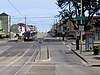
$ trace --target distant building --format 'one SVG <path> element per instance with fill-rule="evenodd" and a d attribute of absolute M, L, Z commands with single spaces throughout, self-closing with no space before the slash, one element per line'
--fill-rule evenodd
<path fill-rule="evenodd" d="M 27 26 L 29 27 L 31 31 L 37 31 L 37 30 L 36 26 L 30 25 Z"/>
<path fill-rule="evenodd" d="M 26 25 L 23 23 L 19 23 L 17 24 L 13 24 L 11 27 L 11 32 L 15 34 L 15 37 L 17 35 L 18 36 L 22 36 L 25 31 L 36 31 L 37 30 L 35 26 L 31 25 Z"/>
<path fill-rule="evenodd" d="M 3 13 L 0 14 L 0 34 L 6 34 L 4 35 L 9 36 L 10 34 L 10 29 L 11 21 L 11 17 L 7 14 L 3 12 Z"/>
<path fill-rule="evenodd" d="M 22 36 L 22 35 L 25 31 L 25 24 L 21 23 L 17 23 L 19 24 L 13 24 L 11 27 L 11 33 L 12 31 L 15 35 L 16 36 Z"/>
<path fill-rule="evenodd" d="M 94 39 L 96 40 L 100 40 L 100 16 L 93 16 L 93 17 L 90 22 L 92 24 L 94 33 Z"/>

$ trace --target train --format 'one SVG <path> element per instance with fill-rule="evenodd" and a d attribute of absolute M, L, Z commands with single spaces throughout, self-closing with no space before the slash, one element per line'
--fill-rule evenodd
<path fill-rule="evenodd" d="M 23 33 L 23 37 L 24 41 L 31 41 L 35 40 L 35 39 L 37 36 L 37 32 L 35 31 L 27 31 Z"/>

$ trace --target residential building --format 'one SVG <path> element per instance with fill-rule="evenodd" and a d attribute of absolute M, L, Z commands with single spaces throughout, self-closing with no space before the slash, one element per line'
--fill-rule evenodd
<path fill-rule="evenodd" d="M 30 25 L 27 26 L 29 27 L 31 31 L 37 31 L 37 30 L 36 26 Z"/>
<path fill-rule="evenodd" d="M 65 35 L 66 36 L 72 35 L 75 36 L 75 31 L 74 26 L 70 20 L 68 19 L 63 19 L 58 22 L 60 23 L 54 24 L 53 29 L 56 30 L 57 30 L 58 36 L 61 36 L 63 32 Z"/>
<path fill-rule="evenodd" d="M 100 40 L 100 16 L 93 16 L 92 20 L 90 21 L 92 24 L 93 29 L 94 33 L 94 39 L 96 40 Z"/>
<path fill-rule="evenodd" d="M 11 33 L 12 31 L 15 35 L 16 36 L 22 36 L 22 35 L 25 31 L 25 25 L 22 23 L 18 23 L 20 24 L 13 24 L 11 27 Z"/>
<path fill-rule="evenodd" d="M 32 25 L 26 25 L 23 23 L 19 23 L 17 24 L 13 24 L 11 27 L 11 32 L 15 34 L 15 36 L 22 36 L 25 31 L 36 31 L 36 27 L 35 27 Z"/>
<path fill-rule="evenodd" d="M 11 21 L 11 17 L 7 14 L 3 12 L 3 13 L 0 14 L 0 34 L 6 34 L 4 35 L 9 36 L 10 34 L 10 29 Z"/>

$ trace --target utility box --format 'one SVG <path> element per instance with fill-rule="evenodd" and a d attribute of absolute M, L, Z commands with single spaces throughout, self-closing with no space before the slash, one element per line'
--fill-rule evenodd
<path fill-rule="evenodd" d="M 85 32 L 86 41 L 85 42 L 85 50 L 87 51 L 91 50 L 89 51 L 93 50 L 94 44 L 94 36 L 92 30 L 91 32 L 89 31 L 90 32 Z"/>
<path fill-rule="evenodd" d="M 93 49 L 94 55 L 98 55 L 99 52 L 98 47 L 99 46 L 94 46 Z"/>

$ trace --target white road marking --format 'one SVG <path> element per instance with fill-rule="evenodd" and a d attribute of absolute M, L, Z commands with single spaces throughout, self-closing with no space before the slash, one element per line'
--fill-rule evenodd
<path fill-rule="evenodd" d="M 67 45 L 67 48 L 68 46 L 71 50 L 71 46 Z"/>
<path fill-rule="evenodd" d="M 63 44 L 70 48 L 71 50 L 71 46 L 67 45 L 66 44 L 63 40 Z"/>
<path fill-rule="evenodd" d="M 0 54 L 4 52 L 10 48 L 13 46 L 4 46 L 3 45 L 4 49 L 1 50 L 3 51 L 0 51 Z M 6 48 L 7 47 L 7 49 Z"/>
<path fill-rule="evenodd" d="M 36 52 L 37 51 L 36 49 L 28 61 L 17 71 L 14 75 L 17 75 L 25 66 L 29 63 Z"/>
<path fill-rule="evenodd" d="M 5 65 L 7 66 L 1 69 L 0 70 L 1 71 L 5 69 L 18 61 L 23 57 L 24 57 L 26 53 L 30 50 L 33 45 L 34 44 L 32 44 L 23 55 L 14 61 L 7 65 Z"/>

